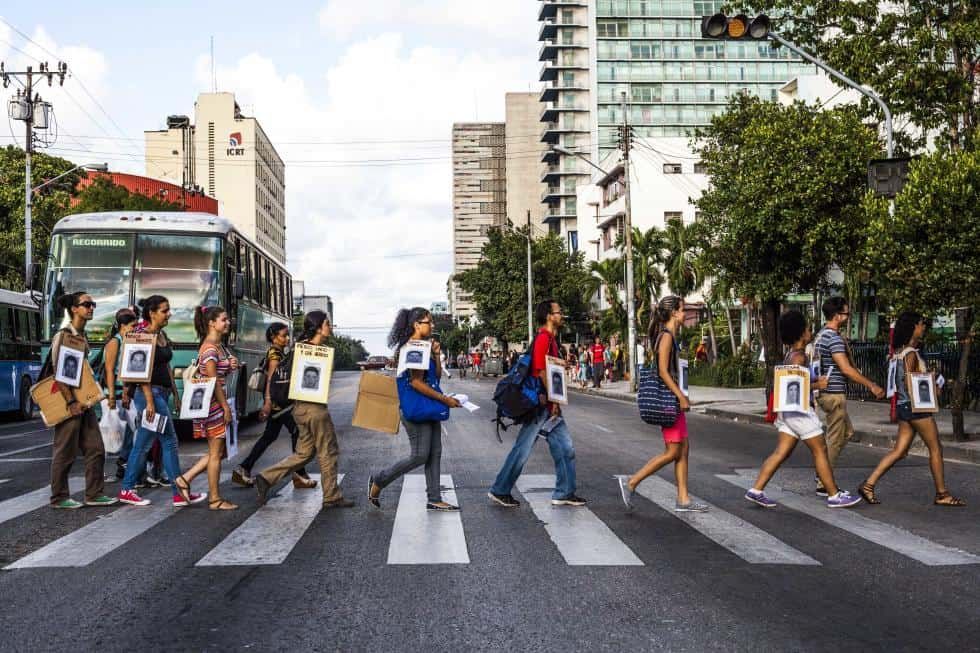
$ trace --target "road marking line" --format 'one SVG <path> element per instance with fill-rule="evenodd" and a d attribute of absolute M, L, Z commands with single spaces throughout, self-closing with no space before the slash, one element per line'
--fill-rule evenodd
<path fill-rule="evenodd" d="M 607 428 L 597 424 L 593 424 L 594 427 L 599 430 L 606 433 L 612 433 L 612 431 L 611 430 Z"/>
<path fill-rule="evenodd" d="M 980 564 L 980 557 L 967 552 L 930 541 L 898 527 L 867 518 L 850 509 L 830 509 L 822 502 L 771 486 L 766 487 L 767 496 L 785 506 L 848 532 L 861 538 L 911 558 L 929 566 Z M 744 489 L 751 489 L 755 479 L 746 476 L 736 475 L 715 475 L 719 478 Z"/>
<path fill-rule="evenodd" d="M 288 483 L 277 496 L 272 498 L 202 558 L 194 566 L 234 566 L 271 565 L 283 563 L 322 508 L 322 493 L 318 488 L 313 490 L 295 490 L 292 484 Z M 311 474 L 310 478 L 319 480 L 320 474 Z M 338 485 L 343 479 L 345 474 L 338 474 Z"/>
<path fill-rule="evenodd" d="M 751 524 L 693 495 L 690 500 L 707 504 L 710 510 L 705 513 L 675 512 L 676 486 L 661 478 L 652 475 L 638 486 L 636 492 L 672 514 L 699 532 L 749 563 L 760 564 L 820 565 L 821 563 Z"/>
<path fill-rule="evenodd" d="M 36 458 L 9 458 L 11 459 L 0 458 L 0 463 L 6 463 L 29 462 L 37 462 L 48 461 L 52 460 L 52 456 Z"/>
<path fill-rule="evenodd" d="M 460 512 L 435 512 L 426 510 L 427 499 L 424 474 L 410 474 L 403 477 L 403 485 L 396 513 L 390 541 L 387 564 L 394 565 L 451 564 L 466 564 L 470 563 Z M 442 494 L 446 502 L 458 505 L 454 489 L 447 489 Z M 449 488 L 455 487 L 451 475 L 441 475 L 440 484 Z"/>
<path fill-rule="evenodd" d="M 555 483 L 555 475 L 522 475 L 517 482 L 517 488 L 540 520 L 545 523 L 546 530 L 568 565 L 579 566 L 643 566 L 643 562 L 589 509 L 584 507 L 552 506 L 551 497 Z"/>
<path fill-rule="evenodd" d="M 0 479 L 0 484 L 9 482 L 12 479 Z"/>
<path fill-rule="evenodd" d="M 45 429 L 34 430 L 21 433 L 0 436 L 0 441 L 25 437 L 31 435 L 49 432 L 50 429 L 45 428 Z"/>
<path fill-rule="evenodd" d="M 6 457 L 20 453 L 26 452 L 48 447 L 52 447 L 53 443 L 50 442 L 41 444 L 12 451 L 0 453 L 0 457 Z"/>
<path fill-rule="evenodd" d="M 173 508 L 170 493 L 165 489 L 156 493 L 161 496 L 149 506 L 124 506 L 89 524 L 39 549 L 9 565 L 4 569 L 67 567 L 84 567 L 110 553 L 169 517 L 180 509 Z M 222 473 L 222 483 L 230 478 L 230 473 Z M 200 477 L 196 480 L 201 485 L 206 484 L 206 479 Z M 195 509 L 190 507 L 182 509 Z"/>
<path fill-rule="evenodd" d="M 50 485 L 7 500 L 0 502 L 0 523 L 4 522 L 42 507 L 46 506 L 50 503 L 51 493 Z M 69 486 L 80 484 L 84 485 L 84 477 L 73 476 L 69 478 Z"/>

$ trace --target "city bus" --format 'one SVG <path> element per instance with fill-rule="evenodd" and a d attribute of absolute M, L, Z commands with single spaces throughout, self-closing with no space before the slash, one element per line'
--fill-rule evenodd
<path fill-rule="evenodd" d="M 61 294 L 80 290 L 89 293 L 98 306 L 86 330 L 96 359 L 111 329 L 117 310 L 135 305 L 139 299 L 158 294 L 168 298 L 173 314 L 165 332 L 174 343 L 174 366 L 179 388 L 181 372 L 197 354 L 198 340 L 192 322 L 197 306 L 219 304 L 227 308 L 232 323 L 226 346 L 242 365 L 226 379 L 227 396 L 234 397 L 240 417 L 260 410 L 263 396 L 247 390 L 247 376 L 260 364 L 267 350 L 265 330 L 273 321 L 291 324 L 292 286 L 290 274 L 262 249 L 237 230 L 230 220 L 206 213 L 180 212 L 106 212 L 72 215 L 61 219 L 54 227 L 44 275 L 43 292 L 43 345 L 46 351 L 52 336 L 68 320 L 55 301 Z"/>
<path fill-rule="evenodd" d="M 26 420 L 32 417 L 33 405 L 30 395 L 30 387 L 37 382 L 41 366 L 40 356 L 41 344 L 41 318 L 39 305 L 30 294 L 0 289 L 0 411 L 8 412 L 15 411 L 18 418 Z"/>

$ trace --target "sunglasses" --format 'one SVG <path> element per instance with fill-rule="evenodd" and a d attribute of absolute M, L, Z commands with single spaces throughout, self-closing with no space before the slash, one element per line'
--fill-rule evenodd
<path fill-rule="evenodd" d="M 97 303 L 93 301 L 84 301 L 86 302 L 81 302 L 75 306 L 84 307 L 90 309 L 94 309 L 97 307 Z"/>

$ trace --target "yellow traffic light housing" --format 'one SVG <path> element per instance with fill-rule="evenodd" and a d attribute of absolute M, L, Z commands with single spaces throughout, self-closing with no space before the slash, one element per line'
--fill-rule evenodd
<path fill-rule="evenodd" d="M 722 13 L 718 13 L 711 16 L 702 16 L 701 31 L 701 36 L 706 39 L 725 40 L 767 40 L 771 29 L 771 21 L 766 15 L 761 14 L 751 19 L 744 14 L 729 17 Z"/>

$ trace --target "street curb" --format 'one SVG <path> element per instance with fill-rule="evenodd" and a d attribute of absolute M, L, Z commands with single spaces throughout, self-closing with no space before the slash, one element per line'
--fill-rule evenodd
<path fill-rule="evenodd" d="M 757 425 L 767 425 L 763 414 L 745 413 L 693 403 L 692 408 L 698 413 L 713 417 Z M 944 460 L 980 464 L 980 448 L 968 448 L 957 446 L 959 443 L 942 440 Z M 851 442 L 882 449 L 892 449 L 896 439 L 894 435 L 858 430 L 855 434 Z M 636 397 L 630 393 L 600 391 L 590 388 L 569 388 L 574 392 L 604 398 L 635 403 Z M 928 451 L 919 438 L 915 438 L 909 454 L 920 456 L 928 456 Z"/>

